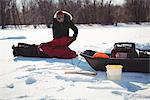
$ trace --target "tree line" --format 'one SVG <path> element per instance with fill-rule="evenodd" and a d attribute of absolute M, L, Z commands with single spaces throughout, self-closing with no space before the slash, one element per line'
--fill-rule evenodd
<path fill-rule="evenodd" d="M 114 5 L 112 1 L 113 0 L 56 0 L 20 0 L 19 4 L 18 5 L 17 0 L 0 0 L 0 25 L 2 29 L 6 28 L 8 24 L 9 25 L 15 25 L 13 26 L 17 27 L 20 25 L 32 25 L 36 28 L 37 25 L 44 24 L 49 28 L 52 23 L 52 19 L 55 12 L 59 9 L 65 10 L 73 15 L 73 21 L 77 24 L 97 24 L 108 25 L 113 24 L 117 25 L 117 23 L 123 23 L 136 22 L 134 23 L 139 24 L 142 22 L 149 22 L 150 20 L 150 0 L 125 0 L 125 3 L 122 5 Z"/>

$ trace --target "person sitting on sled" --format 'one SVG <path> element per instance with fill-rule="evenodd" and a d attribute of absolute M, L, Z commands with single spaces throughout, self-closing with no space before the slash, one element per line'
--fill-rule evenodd
<path fill-rule="evenodd" d="M 74 24 L 72 21 L 72 15 L 65 11 L 59 10 L 54 14 L 53 23 L 53 28 L 52 26 L 53 34 L 53 40 L 49 42 L 45 43 L 41 43 L 40 45 L 31 45 L 23 43 L 18 43 L 18 46 L 16 47 L 11 47 L 15 50 L 13 52 L 14 56 L 20 56 L 37 57 L 52 57 L 68 59 L 71 58 L 75 58 L 77 56 L 76 52 L 70 49 L 69 46 L 70 44 L 76 40 L 78 33 L 78 29 Z M 69 36 L 69 31 L 70 27 L 74 32 L 73 37 Z"/>
<path fill-rule="evenodd" d="M 42 43 L 40 47 L 40 50 L 47 54 L 47 55 L 51 57 L 64 58 L 73 58 L 77 56 L 75 52 L 75 51 L 70 50 L 70 48 L 68 47 L 72 42 L 76 40 L 78 33 L 78 29 L 74 24 L 72 21 L 72 17 L 71 14 L 65 11 L 60 10 L 58 11 L 54 14 L 52 30 L 53 30 L 53 40 L 47 43 Z M 74 32 L 74 33 L 72 37 L 69 36 L 69 31 L 70 27 Z"/>

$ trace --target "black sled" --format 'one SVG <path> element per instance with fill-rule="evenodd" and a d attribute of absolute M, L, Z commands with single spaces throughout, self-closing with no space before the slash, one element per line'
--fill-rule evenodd
<path fill-rule="evenodd" d="M 110 64 L 111 65 L 122 65 L 124 66 L 123 69 L 124 72 L 137 72 L 150 73 L 150 50 L 142 50 L 138 49 L 139 52 L 137 54 L 137 50 L 135 48 L 135 44 L 133 43 L 123 42 L 119 42 L 121 43 L 115 43 L 114 48 L 111 53 L 112 54 L 107 54 L 111 57 L 109 58 L 93 58 L 93 55 L 97 52 L 92 50 L 87 50 L 81 53 L 80 55 L 83 56 L 92 68 L 97 71 L 106 71 L 106 70 L 105 66 Z M 124 55 L 121 55 L 122 54 Z"/>

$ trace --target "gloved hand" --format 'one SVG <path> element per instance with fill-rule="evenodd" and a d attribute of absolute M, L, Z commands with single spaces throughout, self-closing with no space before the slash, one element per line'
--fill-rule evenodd
<path fill-rule="evenodd" d="M 77 34 L 73 34 L 72 38 L 72 42 L 76 40 L 77 36 Z"/>

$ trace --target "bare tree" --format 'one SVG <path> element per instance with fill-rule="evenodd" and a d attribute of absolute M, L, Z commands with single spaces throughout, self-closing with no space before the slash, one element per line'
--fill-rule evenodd
<path fill-rule="evenodd" d="M 136 24 L 140 24 L 140 22 L 142 22 L 146 21 L 147 11 L 148 10 L 147 7 L 146 3 L 148 3 L 146 1 L 148 0 L 126 0 L 126 4 L 125 4 L 127 11 L 128 9 L 129 19 L 132 19 L 128 21 L 135 22 Z"/>
<path fill-rule="evenodd" d="M 40 10 L 42 18 L 43 17 L 48 28 L 50 28 L 50 24 L 52 23 L 52 17 L 54 10 L 52 9 L 54 9 L 53 5 L 53 1 L 51 0 L 39 0 L 38 1 L 37 0 L 38 4 Z"/>
<path fill-rule="evenodd" d="M 16 29 L 18 27 L 15 25 L 20 25 L 21 23 L 19 13 L 16 2 L 16 0 L 11 0 L 10 4 L 11 10 L 12 21 L 14 26 L 15 26 Z"/>
<path fill-rule="evenodd" d="M 150 0 L 146 0 L 146 5 L 145 3 L 146 9 L 146 21 L 149 22 L 150 22 L 150 6 L 149 6 L 150 4 Z"/>
<path fill-rule="evenodd" d="M 26 15 L 27 5 L 27 1 L 25 0 L 21 0 L 22 10 L 22 22 L 23 24 L 27 24 L 26 19 Z"/>
<path fill-rule="evenodd" d="M 6 16 L 6 12 L 8 3 L 8 0 L 1 0 L 0 3 L 0 15 L 1 21 L 0 19 L 1 23 L 2 29 L 4 29 L 6 24 L 6 18 L 5 20 Z"/>
<path fill-rule="evenodd" d="M 34 27 L 35 29 L 39 23 L 39 17 L 40 13 L 38 11 L 38 4 L 34 1 L 32 0 L 29 2 L 30 6 L 29 4 L 30 10 L 30 25 L 31 23 Z"/>

